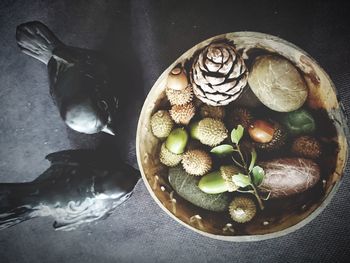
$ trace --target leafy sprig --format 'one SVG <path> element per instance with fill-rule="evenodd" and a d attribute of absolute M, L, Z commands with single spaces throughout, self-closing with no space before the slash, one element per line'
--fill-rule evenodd
<path fill-rule="evenodd" d="M 218 156 L 224 156 L 231 155 L 232 161 L 245 172 L 243 173 L 239 173 L 232 176 L 232 182 L 241 188 L 236 191 L 244 193 L 248 193 L 253 194 L 256 198 L 262 211 L 265 208 L 262 200 L 266 200 L 270 197 L 264 198 L 261 197 L 257 188 L 261 183 L 264 179 L 265 173 L 262 167 L 255 165 L 257 158 L 257 151 L 253 148 L 250 153 L 251 157 L 250 160 L 249 165 L 240 147 L 240 142 L 244 134 L 244 127 L 238 124 L 237 128 L 232 130 L 231 135 L 231 140 L 232 144 L 224 144 L 214 147 L 210 152 Z M 238 159 L 232 154 L 236 153 L 239 157 Z"/>

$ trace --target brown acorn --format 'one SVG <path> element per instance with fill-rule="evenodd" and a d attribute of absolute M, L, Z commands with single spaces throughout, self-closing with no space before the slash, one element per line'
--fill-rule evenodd
<path fill-rule="evenodd" d="M 212 167 L 212 160 L 209 154 L 206 152 L 202 150 L 190 150 L 184 153 L 182 160 L 183 167 L 186 172 L 192 175 L 201 176 L 209 172 Z"/>
<path fill-rule="evenodd" d="M 176 105 L 172 106 L 171 110 L 169 111 L 170 115 L 175 122 L 179 124 L 188 125 L 190 121 L 193 117 L 195 114 L 195 108 L 192 102 L 184 105 Z"/>
<path fill-rule="evenodd" d="M 181 66 L 176 66 L 169 74 L 167 80 L 167 87 L 170 89 L 179 91 L 183 90 L 189 85 L 186 72 Z"/>
<path fill-rule="evenodd" d="M 311 159 L 316 159 L 320 156 L 322 152 L 321 149 L 321 145 L 319 141 L 313 137 L 309 136 L 301 136 L 297 138 L 296 138 L 293 143 L 292 145 L 292 149 L 291 149 L 293 153 L 299 156 Z"/>
<path fill-rule="evenodd" d="M 286 142 L 287 134 L 282 126 L 276 122 L 269 122 L 262 120 L 257 120 L 252 122 L 248 128 L 248 132 L 250 136 L 253 141 L 253 146 L 257 148 L 257 149 L 269 151 L 276 150 L 283 146 Z"/>

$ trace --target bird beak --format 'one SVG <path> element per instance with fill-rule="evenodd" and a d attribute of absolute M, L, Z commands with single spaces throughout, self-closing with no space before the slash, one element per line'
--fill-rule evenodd
<path fill-rule="evenodd" d="M 102 129 L 103 130 L 101 131 L 114 136 L 115 134 L 113 130 L 109 127 L 107 125 Z"/>

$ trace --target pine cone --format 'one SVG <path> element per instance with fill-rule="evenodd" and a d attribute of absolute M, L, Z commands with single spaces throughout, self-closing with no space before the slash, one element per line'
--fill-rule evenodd
<path fill-rule="evenodd" d="M 197 97 L 205 103 L 214 106 L 219 106 L 226 105 L 238 98 L 242 92 L 247 83 L 248 71 L 241 56 L 238 54 L 233 46 L 227 43 L 212 43 L 203 49 L 200 53 L 194 60 L 190 74 L 194 92 Z"/>

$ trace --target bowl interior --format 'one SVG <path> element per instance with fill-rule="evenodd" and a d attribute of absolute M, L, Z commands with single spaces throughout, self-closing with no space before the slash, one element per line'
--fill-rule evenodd
<path fill-rule="evenodd" d="M 337 98 L 335 87 L 328 76 L 317 63 L 306 53 L 292 44 L 273 36 L 254 32 L 239 32 L 220 35 L 204 41 L 195 46 L 186 52 L 164 71 L 152 88 L 145 102 L 139 119 L 136 142 L 138 162 L 144 182 L 152 196 L 164 211 L 176 220 L 192 230 L 213 238 L 232 241 L 243 241 L 260 240 L 280 236 L 296 230 L 317 216 L 329 201 L 336 190 L 343 173 L 347 156 L 347 123 Z M 289 59 L 299 70 L 303 74 L 309 89 L 309 94 L 307 103 L 310 108 L 317 109 L 323 109 L 327 119 L 331 121 L 335 131 L 332 141 L 337 145 L 337 151 L 331 160 L 333 169 L 323 172 L 327 173 L 316 189 L 287 200 L 281 200 L 286 208 L 281 213 L 272 209 L 263 212 L 248 224 L 242 225 L 234 224 L 227 213 L 217 213 L 204 210 L 193 205 L 183 199 L 174 192 L 167 179 L 167 168 L 160 163 L 158 158 L 161 141 L 153 136 L 150 127 L 150 118 L 153 113 L 160 108 L 165 101 L 165 91 L 167 75 L 174 66 L 191 58 L 195 52 L 212 42 L 220 39 L 233 41 L 238 51 L 245 56 L 255 49 L 276 53 Z"/>

